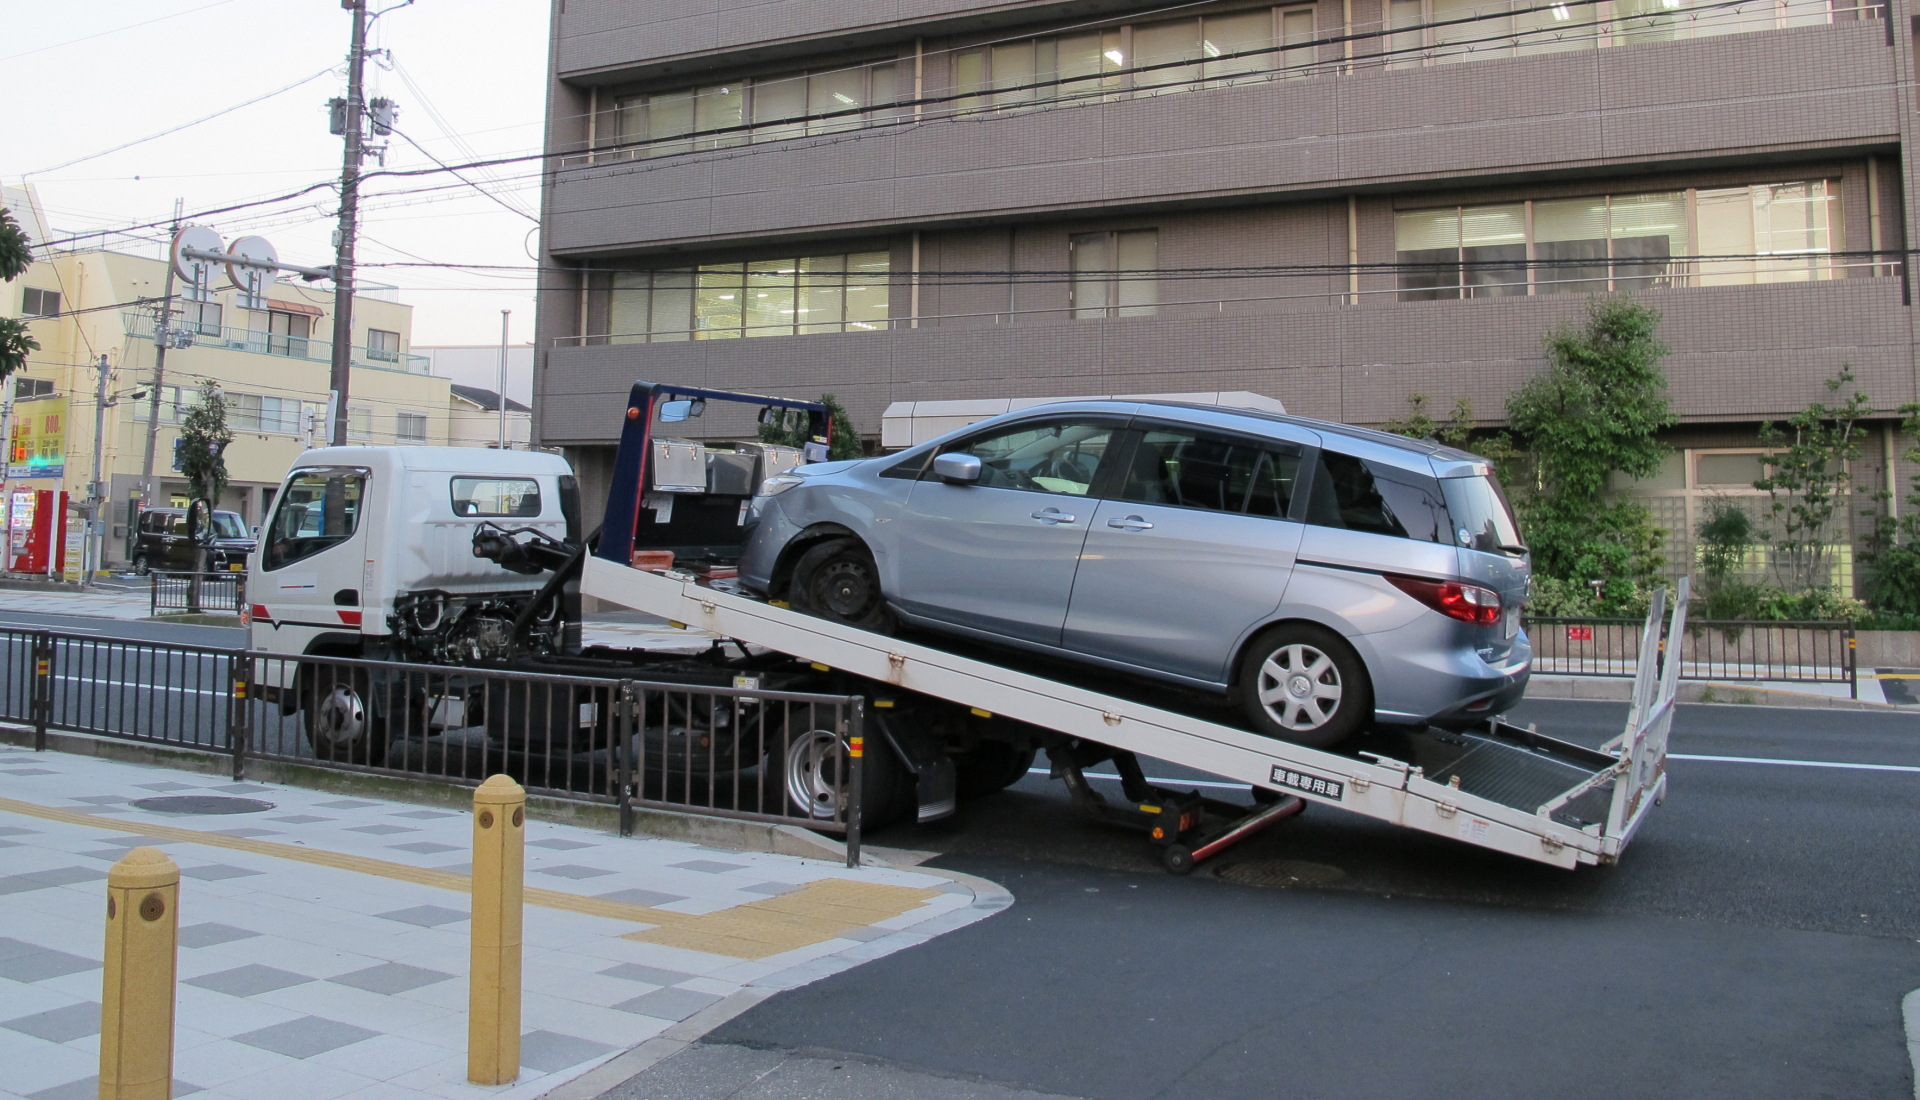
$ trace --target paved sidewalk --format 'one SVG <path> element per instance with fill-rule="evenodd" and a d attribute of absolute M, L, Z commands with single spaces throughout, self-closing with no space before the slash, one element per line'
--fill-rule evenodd
<path fill-rule="evenodd" d="M 977 880 L 895 868 L 859 868 L 778 855 L 721 851 L 655 838 L 628 838 L 536 821 L 528 826 L 522 1075 L 516 1085 L 485 1089 L 465 1084 L 470 818 L 463 813 L 0 746 L 0 1100 L 76 1100 L 96 1095 L 104 874 L 132 846 L 157 844 L 183 868 L 174 1095 L 286 1100 L 536 1097 L 657 1036 L 688 1040 L 776 990 L 795 987 L 981 919 L 1012 903 L 1005 891 Z M 256 800 L 227 814 L 164 812 L 148 799 L 184 796 Z"/>

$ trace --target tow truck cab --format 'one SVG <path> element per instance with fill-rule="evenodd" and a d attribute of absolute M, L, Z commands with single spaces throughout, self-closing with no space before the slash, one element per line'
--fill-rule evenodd
<path fill-rule="evenodd" d="M 552 571 L 480 556 L 475 534 L 497 533 L 495 544 L 544 547 L 556 555 L 581 541 L 578 486 L 564 458 L 540 452 L 470 448 L 369 446 L 316 449 L 303 453 L 290 470 L 248 565 L 250 647 L 257 653 L 286 656 L 311 654 L 452 663 L 505 656 L 517 616 L 548 589 Z M 561 593 L 552 592 L 528 620 L 529 635 L 545 640 L 543 648 L 559 649 L 569 625 L 577 641 L 577 614 L 569 614 Z"/>

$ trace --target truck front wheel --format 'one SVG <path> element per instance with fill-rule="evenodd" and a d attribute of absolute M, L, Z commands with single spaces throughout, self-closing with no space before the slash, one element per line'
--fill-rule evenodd
<path fill-rule="evenodd" d="M 308 668 L 302 708 L 306 737 L 317 760 L 378 766 L 384 763 L 387 749 L 385 723 L 368 704 L 367 677 L 357 671 L 342 669 Z"/>

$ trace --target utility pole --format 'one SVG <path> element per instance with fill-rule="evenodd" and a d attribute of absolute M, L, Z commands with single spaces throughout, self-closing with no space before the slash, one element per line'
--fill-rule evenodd
<path fill-rule="evenodd" d="M 157 440 L 161 422 L 160 416 L 166 355 L 170 341 L 163 330 L 170 328 L 173 302 L 176 264 L 169 259 L 163 302 L 156 320 L 156 360 L 149 398 L 149 426 L 143 460 L 142 509 L 153 507 L 158 494 L 155 467 Z M 179 236 L 183 199 L 176 198 L 172 232 L 175 239 Z"/>
<path fill-rule="evenodd" d="M 104 525 L 103 516 L 107 495 L 102 483 L 103 446 L 106 410 L 108 406 L 108 384 L 109 380 L 108 357 L 101 353 L 97 366 L 96 409 L 92 474 L 90 486 L 89 533 L 87 563 L 83 584 L 91 586 L 104 558 Z"/>
<path fill-rule="evenodd" d="M 344 105 L 344 151 L 335 260 L 333 275 L 336 284 L 330 388 L 334 391 L 335 414 L 331 428 L 331 446 L 346 445 L 353 328 L 352 308 L 358 189 L 362 157 L 363 79 L 368 18 L 365 0 L 340 0 L 342 8 L 353 11 L 352 47 L 349 56 L 348 94 Z"/>
<path fill-rule="evenodd" d="M 506 391 L 510 310 L 502 309 L 502 332 L 499 361 L 497 404 L 498 416 L 498 449 L 505 450 L 507 445 L 507 402 Z"/>

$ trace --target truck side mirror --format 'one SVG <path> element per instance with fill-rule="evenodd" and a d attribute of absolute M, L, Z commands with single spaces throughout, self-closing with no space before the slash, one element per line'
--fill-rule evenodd
<path fill-rule="evenodd" d="M 681 422 L 687 420 L 692 414 L 693 401 L 687 399 L 681 399 L 662 403 L 659 408 L 658 417 L 661 422 L 666 423 Z"/>
<path fill-rule="evenodd" d="M 961 453 L 949 453 L 936 456 L 934 460 L 934 473 L 949 484 L 976 484 L 980 479 L 982 466 L 980 460 L 977 456 Z"/>

